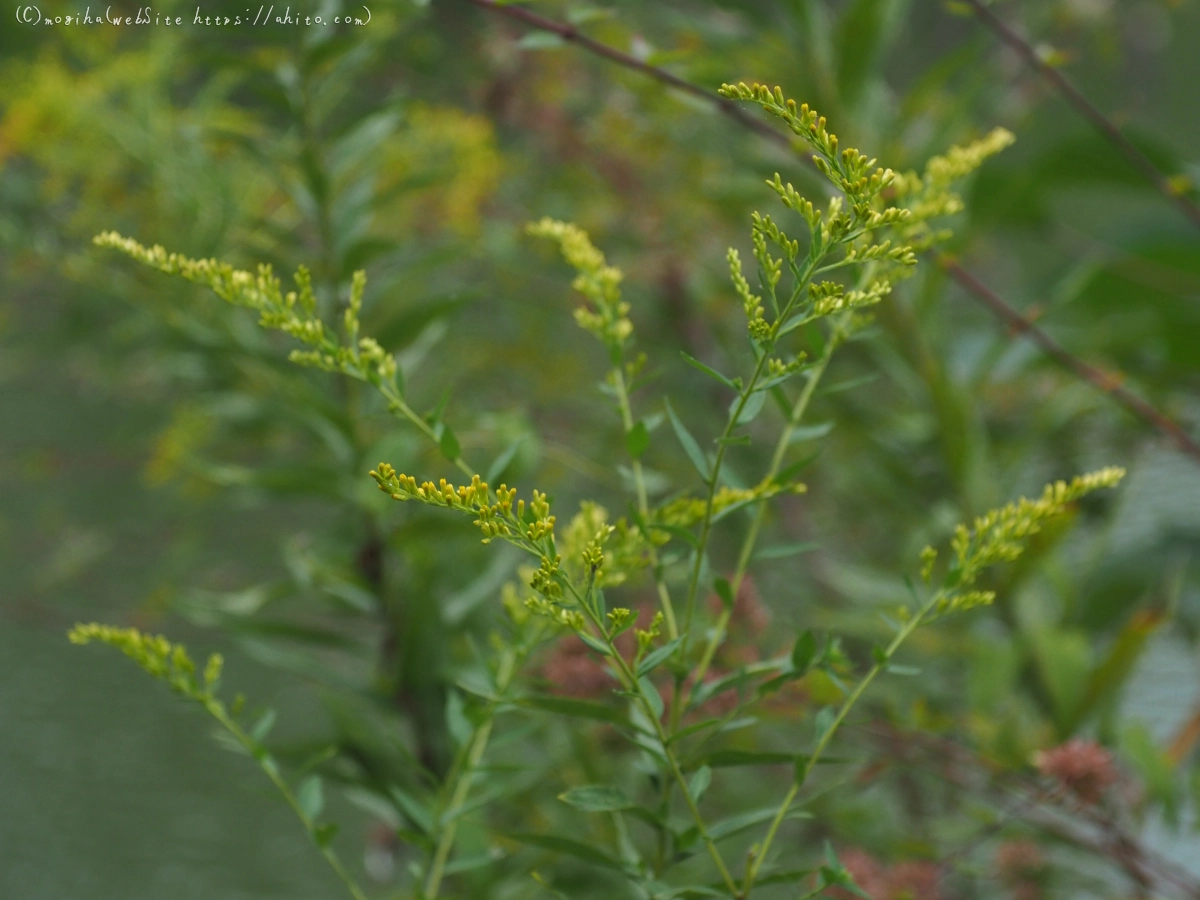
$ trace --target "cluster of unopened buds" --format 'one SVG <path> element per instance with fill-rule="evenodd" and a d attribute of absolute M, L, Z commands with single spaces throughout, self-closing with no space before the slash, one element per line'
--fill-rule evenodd
<path fill-rule="evenodd" d="M 381 490 L 400 501 L 413 500 L 477 514 L 474 524 L 483 531 L 485 543 L 496 537 L 520 537 L 534 542 L 553 537 L 556 517 L 550 514 L 550 507 L 546 495 L 535 490 L 528 507 L 534 518 L 526 521 L 526 504 L 524 500 L 515 501 L 516 490 L 503 484 L 495 490 L 495 503 L 488 484 L 475 474 L 470 484 L 456 487 L 443 478 L 436 484 L 427 481 L 420 484 L 411 476 L 397 472 L 390 464 L 383 463 L 369 473 Z"/>

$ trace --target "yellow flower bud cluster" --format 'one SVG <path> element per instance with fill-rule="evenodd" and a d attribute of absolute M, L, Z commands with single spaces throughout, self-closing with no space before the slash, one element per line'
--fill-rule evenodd
<path fill-rule="evenodd" d="M 931 220 L 961 211 L 962 199 L 950 190 L 950 184 L 978 168 L 986 159 L 1014 142 L 1012 134 L 999 128 L 977 142 L 952 148 L 945 154 L 929 160 L 923 177 L 914 172 L 901 174 L 875 166 L 876 161 L 853 149 L 839 149 L 838 138 L 827 130 L 825 119 L 807 106 L 785 98 L 781 88 L 741 83 L 720 88 L 722 96 L 756 103 L 783 122 L 816 152 L 812 160 L 820 172 L 845 196 L 834 197 L 824 213 L 777 175 L 766 183 L 774 189 L 785 206 L 799 213 L 809 225 L 813 246 L 809 253 L 814 259 L 840 244 L 850 244 L 835 266 L 872 264 L 874 278 L 890 282 L 906 276 L 916 262 L 918 253 L 947 238 L 951 232 L 931 227 Z M 873 302 L 884 295 L 867 292 L 845 306 L 826 305 L 814 315 L 825 315 Z M 852 311 L 842 324 L 847 333 L 864 324 Z M 874 232 L 893 228 L 896 240 L 875 240 Z M 767 339 L 761 326 L 755 326 L 752 319 L 751 329 L 759 341 Z M 769 266 L 763 266 L 765 278 L 778 280 Z M 905 206 L 892 204 L 903 199 Z"/>
<path fill-rule="evenodd" d="M 173 644 L 164 637 L 145 634 L 134 628 L 120 628 L 94 623 L 77 625 L 67 634 L 72 643 L 82 645 L 96 641 L 115 647 L 155 678 L 166 682 L 178 693 L 201 701 L 212 699 L 223 668 L 223 658 L 217 653 L 209 657 L 201 680 L 196 679 L 196 668 L 183 645 Z"/>
<path fill-rule="evenodd" d="M 631 527 L 623 516 L 610 525 L 608 510 L 593 501 L 582 501 L 580 511 L 566 524 L 557 540 L 564 558 L 564 567 L 568 576 L 576 583 L 583 583 L 593 576 L 595 585 L 602 588 L 612 587 L 625 583 L 631 575 L 649 565 L 649 547 L 639 528 Z M 591 562 L 598 558 L 592 547 L 593 543 L 603 554 L 595 575 L 591 575 Z"/>
<path fill-rule="evenodd" d="M 755 249 L 755 255 L 764 267 L 772 287 L 777 283 L 781 274 L 781 261 L 772 259 L 767 255 L 766 240 L 770 240 L 783 250 L 789 259 L 794 261 L 799 254 L 799 242 L 791 239 L 782 231 L 769 215 L 752 212 L 752 239 Z"/>
<path fill-rule="evenodd" d="M 935 156 L 927 162 L 923 176 L 915 172 L 908 172 L 898 176 L 893 183 L 893 195 L 896 200 L 904 200 L 909 211 L 900 230 L 901 238 L 912 245 L 915 251 L 923 250 L 945 239 L 950 232 L 933 230 L 928 223 L 935 218 L 951 215 L 961 211 L 964 205 L 959 195 L 950 190 L 950 185 L 975 171 L 989 158 L 1011 145 L 1016 140 L 1012 133 L 1003 128 L 997 128 L 984 137 L 964 146 L 953 146 L 943 155 Z"/>
<path fill-rule="evenodd" d="M 607 617 L 609 624 L 608 637 L 614 637 L 623 631 L 636 621 L 636 617 L 629 608 L 617 607 L 608 612 Z"/>
<path fill-rule="evenodd" d="M 578 631 L 586 631 L 586 619 L 579 609 L 566 607 L 562 603 L 562 589 L 559 582 L 561 558 L 556 556 L 553 561 L 548 557 L 542 557 L 538 570 L 524 565 L 517 568 L 521 584 L 507 583 L 502 592 L 503 603 L 516 624 L 521 625 L 531 614 L 547 618 L 559 625 Z"/>
<path fill-rule="evenodd" d="M 881 280 L 875 282 L 865 291 L 854 290 L 847 292 L 833 291 L 818 297 L 813 303 L 813 316 L 822 316 L 851 309 L 856 309 L 876 304 L 885 296 L 891 292 L 893 286 L 887 281 Z"/>
<path fill-rule="evenodd" d="M 917 258 L 912 247 L 908 245 L 893 247 L 890 239 L 879 243 L 874 243 L 859 247 L 851 247 L 844 256 L 845 261 L 857 263 L 884 259 L 906 266 L 917 265 Z"/>
<path fill-rule="evenodd" d="M 764 310 L 760 297 L 752 293 L 748 282 L 743 274 L 741 261 L 737 249 L 729 248 L 727 255 L 731 280 L 742 302 L 744 311 L 747 317 L 749 333 L 754 340 L 761 342 L 769 339 L 771 328 L 764 318 Z"/>
<path fill-rule="evenodd" d="M 940 599 L 936 607 L 936 612 L 943 613 L 957 611 L 965 611 L 979 606 L 990 605 L 994 602 L 996 595 L 994 591 L 986 590 L 971 590 L 961 593 L 954 593 Z"/>
<path fill-rule="evenodd" d="M 359 338 L 359 314 L 366 282 L 365 273 L 360 271 L 353 275 L 349 302 L 344 315 L 345 344 L 316 316 L 316 303 L 308 270 L 301 266 L 294 277 L 298 290 L 283 293 L 280 280 L 274 276 L 270 266 L 259 266 L 257 274 L 235 269 L 230 265 L 214 259 L 195 260 L 176 253 L 168 253 L 159 245 L 148 248 L 115 232 L 104 232 L 93 239 L 95 245 L 115 249 L 152 268 L 208 287 L 226 302 L 258 311 L 260 325 L 284 332 L 313 349 L 292 351 L 288 359 L 295 363 L 343 373 L 374 384 L 386 383 L 396 390 L 397 365 L 395 359 L 372 338 Z"/>
<path fill-rule="evenodd" d="M 442 506 L 474 514 L 476 518 L 474 524 L 483 532 L 485 544 L 498 537 L 519 543 L 523 541 L 534 544 L 553 543 L 556 517 L 550 513 L 550 505 L 545 494 L 534 490 L 529 506 L 531 517 L 525 515 L 525 500 L 515 501 L 516 489 L 503 484 L 496 489 L 494 503 L 489 485 L 476 474 L 469 485 L 455 486 L 442 477 L 437 484 L 428 481 L 418 484 L 412 476 L 399 473 L 388 463 L 381 463 L 369 473 L 381 490 L 400 501 L 415 500 L 431 505 Z"/>
<path fill-rule="evenodd" d="M 766 479 L 757 486 L 747 489 L 740 489 L 723 486 L 714 493 L 712 502 L 714 518 L 736 504 L 769 499 L 783 493 L 805 493 L 808 487 L 802 483 L 782 484 Z M 681 497 L 658 509 L 653 520 L 667 526 L 689 527 L 703 520 L 707 508 L 705 499 L 695 497 Z"/>
<path fill-rule="evenodd" d="M 928 583 L 931 579 L 938 555 L 938 551 L 933 546 L 926 546 L 922 551 L 920 557 L 922 565 L 921 572 L 921 577 L 924 582 Z"/>
<path fill-rule="evenodd" d="M 604 561 L 603 538 L 598 535 L 595 539 L 589 541 L 582 554 L 584 563 L 598 578 Z M 609 533 L 613 530 L 609 525 Z"/>
<path fill-rule="evenodd" d="M 547 556 L 542 556 L 539 568 L 533 575 L 530 581 L 530 586 L 548 600 L 557 602 L 562 599 L 562 589 L 558 581 L 558 575 L 561 564 L 561 557 L 556 555 L 553 559 Z"/>
<path fill-rule="evenodd" d="M 639 657 L 646 653 L 652 644 L 655 638 L 659 636 L 661 632 L 661 626 L 664 620 L 664 614 L 660 611 L 655 614 L 648 629 L 635 629 L 635 632 L 638 644 L 638 655 Z"/>
<path fill-rule="evenodd" d="M 991 591 L 969 590 L 984 569 L 1002 562 L 1012 562 L 1022 555 L 1030 538 L 1039 532 L 1044 522 L 1067 512 L 1069 505 L 1095 490 L 1115 486 L 1126 474 L 1121 467 L 1108 467 L 1076 478 L 1069 482 L 1060 481 L 1047 485 L 1038 499 L 1023 498 L 976 518 L 971 527 L 959 524 L 950 543 L 955 556 L 946 575 L 944 593 L 938 603 L 938 612 L 963 609 L 992 602 L 994 595 Z M 921 576 L 927 583 L 932 577 L 938 554 L 934 548 L 926 547 L 921 554 Z"/>
<path fill-rule="evenodd" d="M 586 631 L 586 619 L 578 609 L 567 609 L 540 596 L 526 598 L 525 605 L 530 612 L 549 618 L 558 624 L 576 631 Z"/>
<path fill-rule="evenodd" d="M 794 100 L 786 99 L 780 86 L 773 89 L 757 83 L 752 86 L 740 83 L 736 85 L 723 84 L 719 91 L 723 97 L 756 102 L 768 113 L 777 117 L 816 151 L 813 161 L 822 174 L 844 193 L 851 206 L 860 218 L 868 215 L 874 198 L 892 183 L 896 175 L 890 169 L 874 168 L 876 162 L 852 147 L 840 151 L 838 137 L 827 130 L 826 120 L 806 104 L 797 106 Z"/>
<path fill-rule="evenodd" d="M 586 232 L 574 225 L 546 218 L 527 226 L 527 232 L 534 236 L 549 238 L 557 242 L 567 263 L 577 270 L 578 274 L 571 286 L 590 301 L 592 308 L 580 307 L 575 312 L 576 322 L 584 329 L 606 344 L 612 352 L 617 352 L 633 332 L 633 326 L 627 315 L 631 306 L 620 299 L 620 286 L 623 276 L 620 270 L 607 264 L 603 253 L 592 244 Z"/>
<path fill-rule="evenodd" d="M 782 379 L 802 369 L 808 354 L 802 352 L 790 361 L 785 362 L 781 358 L 772 357 L 767 360 L 767 375 L 770 380 Z"/>

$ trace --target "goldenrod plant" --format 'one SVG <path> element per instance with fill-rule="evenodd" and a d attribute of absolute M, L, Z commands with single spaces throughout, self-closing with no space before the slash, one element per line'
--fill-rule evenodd
<path fill-rule="evenodd" d="M 366 274 L 353 274 L 336 324 L 321 315 L 307 269 L 296 272 L 294 290 L 286 290 L 268 265 L 250 273 L 214 260 L 195 260 L 106 231 L 94 241 L 161 272 L 197 283 L 299 342 L 290 360 L 362 382 L 382 397 L 388 410 L 439 449 L 446 471 L 411 475 L 382 459 L 369 474 L 381 492 L 409 508 L 429 507 L 470 521 L 484 544 L 510 544 L 529 562 L 501 593 L 503 612 L 472 676 L 459 679 L 447 715 L 457 748 L 424 807 L 398 786 L 388 786 L 408 826 L 396 832 L 413 846 L 406 898 L 470 896 L 455 874 L 487 866 L 511 876 L 513 854 L 521 845 L 597 867 L 614 896 L 649 898 L 785 896 L 866 896 L 833 845 L 818 840 L 817 798 L 838 786 L 816 776 L 818 767 L 838 764 L 830 752 L 870 686 L 883 675 L 911 673 L 906 644 L 922 627 L 996 600 L 995 570 L 1016 562 L 1051 521 L 1065 518 L 1091 492 L 1117 486 L 1125 472 L 1115 466 L 1049 485 L 1036 499 L 1020 499 L 956 528 L 945 557 L 932 547 L 915 560 L 909 598 L 881 615 L 889 634 L 862 654 L 845 650 L 838 635 L 803 627 L 779 654 L 714 671 L 739 617 L 746 615 L 751 572 L 765 560 L 785 560 L 805 549 L 758 546 L 773 504 L 808 490 L 801 477 L 811 457 L 795 453 L 795 439 L 837 353 L 869 332 L 873 311 L 920 262 L 920 254 L 949 236 L 944 219 L 963 207 L 953 185 L 1013 141 L 1004 129 L 929 161 L 923 174 L 895 172 L 854 148 L 843 148 L 818 112 L 760 84 L 723 86 L 723 97 L 756 104 L 791 130 L 829 186 L 831 197 L 810 199 L 777 174 L 767 184 L 784 206 L 783 214 L 754 213 L 750 224 L 751 262 L 732 247 L 726 257 L 732 297 L 745 315 L 739 369 L 729 374 L 688 354 L 657 364 L 681 367 L 718 396 L 723 410 L 712 425 L 687 424 L 676 405 L 647 399 L 654 374 L 646 354 L 634 351 L 636 335 L 620 272 L 576 225 L 545 218 L 528 226 L 528 235 L 552 241 L 577 274 L 572 285 L 583 298 L 575 321 L 603 346 L 609 366 L 601 385 L 623 440 L 623 458 L 609 461 L 626 476 L 628 511 L 615 517 L 593 500 L 567 516 L 547 493 L 503 482 L 503 458 L 484 473 L 472 465 L 442 415 L 419 415 L 394 355 L 359 324 Z M 569 783 L 559 799 L 577 812 L 607 819 L 607 845 L 550 830 L 512 830 L 488 758 L 511 716 L 557 714 L 578 739 L 583 722 L 601 721 L 625 742 L 630 763 L 612 780 Z M 294 787 L 263 745 L 266 727 L 246 728 L 215 693 L 222 663 L 214 656 L 199 679 L 187 652 L 164 639 L 100 625 L 79 625 L 70 639 L 112 644 L 183 696 L 199 702 L 252 754 L 355 898 L 367 897 L 330 846 L 331 826 L 320 823 L 322 782 L 311 777 Z M 600 699 L 586 701 L 539 690 L 529 665 L 543 644 L 576 636 L 610 687 Z M 787 766 L 771 804 L 712 817 L 704 800 L 734 766 Z M 645 460 L 650 451 L 681 454 L 695 471 L 666 494 Z M 567 898 L 579 887 L 556 881 L 537 862 L 522 870 L 521 897 L 540 889 Z M 786 749 L 774 750 L 762 710 L 783 702 Z M 767 438 L 766 468 L 748 477 L 746 450 Z M 457 853 L 472 815 L 494 825 L 470 825 L 470 856 Z M 806 829 L 804 842 L 789 835 L 795 822 Z M 653 609 L 641 605 L 642 589 L 654 598 Z"/>

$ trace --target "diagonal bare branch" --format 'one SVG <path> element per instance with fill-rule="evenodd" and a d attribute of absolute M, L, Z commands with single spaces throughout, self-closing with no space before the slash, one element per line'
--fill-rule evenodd
<path fill-rule="evenodd" d="M 1196 227 L 1200 229 L 1200 208 L 1190 200 L 1172 182 L 1122 131 L 1079 91 L 1065 75 L 1044 59 L 1030 43 L 979 0 L 964 0 L 977 18 L 1060 92 L 1067 101 L 1106 139 L 1170 202 Z"/>

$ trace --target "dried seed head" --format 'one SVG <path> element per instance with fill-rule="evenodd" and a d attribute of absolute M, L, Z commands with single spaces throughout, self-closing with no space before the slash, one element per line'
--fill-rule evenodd
<path fill-rule="evenodd" d="M 1035 754 L 1034 763 L 1042 774 L 1053 778 L 1087 804 L 1094 804 L 1099 802 L 1107 788 L 1117 781 L 1118 775 L 1111 755 L 1108 750 L 1093 741 L 1076 738 L 1055 748 Z"/>
<path fill-rule="evenodd" d="M 1039 847 L 1030 840 L 1011 840 L 1001 844 L 997 850 L 995 858 L 995 865 L 997 876 L 1000 880 L 1010 884 L 1029 880 L 1037 877 L 1047 864 L 1045 858 Z"/>

